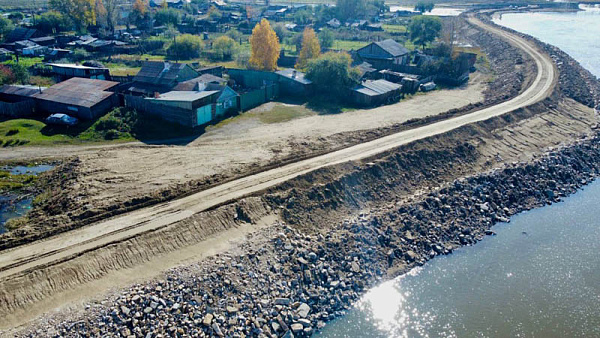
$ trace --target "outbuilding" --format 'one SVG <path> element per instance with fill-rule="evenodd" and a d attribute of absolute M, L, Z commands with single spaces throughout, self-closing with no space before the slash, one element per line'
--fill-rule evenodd
<path fill-rule="evenodd" d="M 384 80 L 376 80 L 374 81 L 368 80 L 363 82 L 359 85 L 352 89 L 352 99 L 355 104 L 359 106 L 365 106 L 370 107 L 397 102 L 401 97 L 401 85 Z"/>
<path fill-rule="evenodd" d="M 106 113 L 115 107 L 118 103 L 118 99 L 116 95 L 113 91 L 120 83 L 94 79 L 80 78 L 75 77 L 52 86 L 39 93 L 32 95 L 36 102 L 37 111 L 48 113 L 65 113 L 80 119 L 89 120 L 94 119 Z"/>
<path fill-rule="evenodd" d="M 305 74 L 294 69 L 287 69 L 275 72 L 279 75 L 280 94 L 283 95 L 297 97 L 302 97 L 307 96 L 311 94 L 313 89 L 313 83 L 305 77 Z"/>

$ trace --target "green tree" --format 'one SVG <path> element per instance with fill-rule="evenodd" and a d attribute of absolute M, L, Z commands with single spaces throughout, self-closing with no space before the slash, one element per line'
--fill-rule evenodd
<path fill-rule="evenodd" d="M 335 39 L 334 33 L 331 29 L 325 28 L 320 32 L 319 37 L 320 44 L 322 48 L 327 49 L 331 48 L 333 46 Z"/>
<path fill-rule="evenodd" d="M 299 10 L 294 14 L 293 18 L 294 22 L 295 23 L 299 25 L 305 25 L 311 23 L 313 20 L 313 14 L 311 8 L 310 10 L 308 6 L 304 9 Z"/>
<path fill-rule="evenodd" d="M 29 78 L 30 74 L 27 68 L 23 65 L 19 63 L 15 63 L 11 65 L 12 72 L 14 76 L 16 82 L 22 84 L 28 84 L 29 82 Z"/>
<path fill-rule="evenodd" d="M 54 11 L 48 11 L 36 17 L 36 28 L 43 32 L 50 34 L 55 34 L 68 29 L 69 23 L 67 18 L 62 14 L 58 12 Z"/>
<path fill-rule="evenodd" d="M 213 42 L 213 51 L 218 59 L 225 60 L 231 60 L 238 48 L 237 42 L 231 38 L 227 36 L 222 36 L 218 38 Z"/>
<path fill-rule="evenodd" d="M 0 17 L 0 41 L 4 41 L 6 37 L 14 28 L 12 22 L 8 19 L 1 16 Z"/>
<path fill-rule="evenodd" d="M 8 17 L 13 23 L 17 24 L 22 20 L 25 18 L 24 14 L 20 12 L 12 12 L 14 13 L 10 13 Z"/>
<path fill-rule="evenodd" d="M 273 25 L 273 29 L 275 32 L 279 40 L 280 41 L 284 41 L 288 35 L 290 33 L 289 32 L 283 23 L 277 23 Z"/>
<path fill-rule="evenodd" d="M 353 19 L 362 18 L 366 15 L 366 11 L 368 2 L 367 0 L 336 0 L 336 6 L 338 13 L 338 18 L 343 21 L 348 21 L 346 20 Z"/>
<path fill-rule="evenodd" d="M 332 94 L 341 97 L 345 96 L 348 89 L 358 84 L 360 79 L 360 71 L 356 68 L 351 66 L 352 60 L 348 53 L 327 52 L 316 59 L 309 61 L 306 74 L 306 77 L 313 82 L 317 89 L 317 92 Z"/>
<path fill-rule="evenodd" d="M 95 7 L 96 3 L 95 0 L 50 0 L 49 3 L 51 9 L 61 13 L 70 18 L 70 19 L 76 27 L 79 32 L 90 26 L 96 24 L 96 14 Z"/>
<path fill-rule="evenodd" d="M 154 17 L 156 21 L 157 25 L 171 25 L 175 26 L 179 23 L 181 18 L 181 14 L 178 10 L 171 8 L 163 8 L 159 10 L 158 10 L 155 15 Z"/>
<path fill-rule="evenodd" d="M 430 16 L 417 16 L 412 18 L 410 23 L 408 27 L 410 40 L 414 42 L 417 45 L 421 45 L 424 50 L 426 45 L 426 44 L 435 41 L 436 38 L 440 36 L 441 31 L 442 27 L 442 22 L 438 17 Z"/>
<path fill-rule="evenodd" d="M 218 21 L 221 19 L 223 15 L 222 14 L 215 6 L 211 6 L 208 12 L 209 19 L 213 21 Z"/>
<path fill-rule="evenodd" d="M 168 54 L 173 57 L 179 60 L 183 60 L 196 58 L 200 56 L 201 51 L 203 47 L 202 41 L 199 36 L 188 34 L 183 34 L 183 35 L 176 37 L 174 42 L 169 46 L 168 50 Z"/>
<path fill-rule="evenodd" d="M 421 13 L 430 12 L 434 9 L 434 5 L 435 6 L 433 2 L 418 2 L 415 6 L 415 11 L 417 11 Z"/>

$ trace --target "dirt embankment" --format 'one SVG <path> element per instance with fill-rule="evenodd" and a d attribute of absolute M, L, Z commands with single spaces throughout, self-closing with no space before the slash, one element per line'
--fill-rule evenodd
<path fill-rule="evenodd" d="M 133 161 L 120 156 L 104 159 L 104 152 L 99 150 L 98 159 L 93 160 L 75 158 L 56 171 L 55 178 L 48 182 L 45 202 L 30 214 L 29 222 L 18 231 L 0 236 L 0 250 L 75 228 L 109 217 L 139 208 L 180 197 L 240 177 L 299 160 L 371 140 L 387 135 L 464 114 L 505 101 L 517 95 L 535 75 L 533 63 L 518 50 L 499 38 L 461 21 L 459 27 L 461 39 L 474 45 L 480 46 L 489 56 L 491 70 L 495 77 L 489 84 L 482 101 L 443 113 L 375 129 L 354 131 L 332 134 L 326 137 L 312 138 L 305 140 L 286 140 L 284 144 L 271 144 L 263 152 L 277 155 L 258 155 L 254 162 L 240 159 L 229 163 L 219 163 L 216 168 L 201 170 L 181 163 L 189 160 L 191 154 L 184 154 L 188 149 L 167 149 L 149 146 L 146 153 L 140 150 L 140 157 L 134 161 L 148 173 L 144 174 L 133 169 L 124 173 L 118 167 L 124 166 L 117 163 L 107 167 L 100 165 L 98 161 Z M 159 154 L 166 151 L 181 155 L 172 156 L 170 164 L 152 162 L 150 151 Z M 145 179 L 145 174 L 164 172 L 165 178 L 156 180 Z M 277 149 L 287 149 L 280 153 Z"/>

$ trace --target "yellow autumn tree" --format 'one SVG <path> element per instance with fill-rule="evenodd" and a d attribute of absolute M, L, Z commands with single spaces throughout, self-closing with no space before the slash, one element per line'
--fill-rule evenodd
<path fill-rule="evenodd" d="M 133 7 L 133 11 L 140 17 L 145 17 L 147 11 L 147 7 L 145 3 L 141 0 L 136 0 L 134 3 Z"/>
<path fill-rule="evenodd" d="M 90 25 L 95 25 L 96 23 L 95 0 L 50 0 L 49 3 L 50 7 L 54 10 L 68 16 L 76 26 L 79 31 Z"/>
<path fill-rule="evenodd" d="M 260 70 L 268 71 L 272 71 L 276 69 L 278 60 L 280 55 L 280 46 L 278 38 L 274 30 L 272 29 L 268 20 L 263 19 L 253 28 L 252 35 L 250 38 L 251 48 L 251 56 L 249 62 L 250 67 Z"/>
<path fill-rule="evenodd" d="M 319 41 L 315 32 L 312 28 L 308 27 L 303 31 L 302 47 L 295 67 L 298 69 L 304 69 L 308 66 L 308 61 L 320 57 L 321 49 Z"/>

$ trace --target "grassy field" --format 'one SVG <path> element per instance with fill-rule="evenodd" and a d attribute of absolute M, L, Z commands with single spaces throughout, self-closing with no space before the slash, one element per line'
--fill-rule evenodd
<path fill-rule="evenodd" d="M 391 33 L 403 33 L 407 32 L 407 27 L 403 25 L 385 24 L 382 25 L 384 31 Z"/>
<path fill-rule="evenodd" d="M 30 67 L 36 64 L 44 63 L 43 62 L 43 58 L 41 57 L 20 57 L 19 60 L 19 64 L 20 64 L 26 67 Z M 13 59 L 11 60 L 4 61 L 3 64 L 7 64 L 8 65 L 16 63 L 16 57 L 13 56 Z"/>
<path fill-rule="evenodd" d="M 103 134 L 95 130 L 94 124 L 90 122 L 85 122 L 75 127 L 59 127 L 46 125 L 43 121 L 32 119 L 13 119 L 11 120 L 0 120 L 0 146 L 4 148 L 10 147 L 27 145 L 44 146 L 72 144 L 80 144 L 88 142 L 107 142 Z M 122 134 L 116 141 L 123 141 L 134 140 L 130 135 Z"/>

